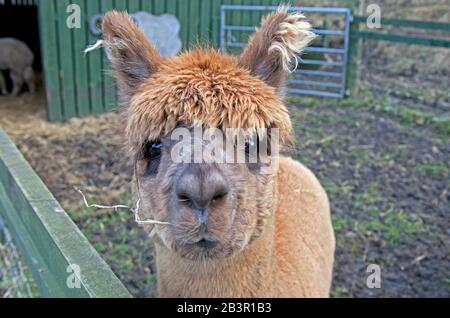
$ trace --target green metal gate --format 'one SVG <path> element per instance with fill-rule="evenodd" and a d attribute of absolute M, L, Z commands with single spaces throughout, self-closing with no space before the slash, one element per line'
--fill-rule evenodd
<path fill-rule="evenodd" d="M 43 65 L 45 82 L 47 91 L 48 117 L 49 121 L 62 121 L 70 118 L 105 112 L 114 109 L 117 105 L 117 98 L 114 83 L 108 72 L 108 62 L 101 50 L 91 52 L 85 56 L 82 52 L 90 44 L 94 43 L 98 38 L 89 31 L 88 23 L 89 17 L 114 9 L 125 10 L 131 13 L 142 10 L 157 15 L 164 13 L 174 14 L 180 22 L 181 26 L 180 34 L 185 48 L 199 40 L 218 47 L 219 43 L 220 13 L 220 5 L 225 4 L 248 5 L 278 5 L 279 0 L 69 0 L 39 0 L 39 14 Z M 71 4 L 79 5 L 81 9 L 81 28 L 67 28 L 66 21 L 69 15 L 66 8 Z"/>

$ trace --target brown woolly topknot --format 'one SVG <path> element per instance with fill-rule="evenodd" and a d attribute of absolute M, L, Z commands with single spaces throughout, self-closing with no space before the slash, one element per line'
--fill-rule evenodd
<path fill-rule="evenodd" d="M 288 141 L 291 131 L 291 124 L 287 110 L 275 93 L 273 88 L 249 74 L 249 72 L 239 67 L 236 59 L 213 50 L 199 50 L 192 52 L 187 52 L 179 56 L 168 59 L 163 62 L 157 74 L 140 85 L 130 102 L 127 131 L 131 144 L 135 147 L 140 145 L 146 140 L 156 140 L 162 136 L 167 135 L 180 123 L 190 126 L 200 123 L 206 128 L 279 128 L 281 141 Z"/>
<path fill-rule="evenodd" d="M 109 48 L 113 74 L 116 78 L 123 103 L 127 106 L 127 135 L 131 149 L 136 149 L 148 140 L 156 140 L 168 134 L 179 125 L 191 126 L 200 124 L 207 128 L 239 128 L 243 129 L 278 128 L 281 144 L 289 142 L 291 133 L 291 124 L 286 107 L 282 104 L 290 62 L 315 38 L 310 25 L 300 13 L 289 14 L 287 7 L 282 6 L 278 11 L 267 16 L 250 40 L 249 44 L 240 57 L 233 57 L 211 49 L 201 49 L 185 52 L 177 57 L 163 58 L 127 14 L 114 11 L 107 13 L 103 20 L 103 44 Z"/>

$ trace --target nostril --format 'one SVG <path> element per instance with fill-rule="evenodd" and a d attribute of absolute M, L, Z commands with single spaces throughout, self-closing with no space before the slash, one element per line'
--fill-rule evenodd
<path fill-rule="evenodd" d="M 224 198 L 228 193 L 228 191 L 223 191 L 225 192 L 221 192 L 215 195 L 214 196 L 211 201 L 214 202 L 218 201 Z"/>
<path fill-rule="evenodd" d="M 191 200 L 187 195 L 183 194 L 178 194 L 178 201 L 181 202 L 188 204 L 191 203 Z"/>

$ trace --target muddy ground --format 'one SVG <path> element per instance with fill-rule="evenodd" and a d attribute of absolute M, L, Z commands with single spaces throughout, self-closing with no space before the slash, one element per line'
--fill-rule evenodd
<path fill-rule="evenodd" d="M 336 232 L 337 242 L 333 295 L 365 297 L 379 296 L 450 297 L 449 219 L 450 207 L 449 179 L 450 149 L 447 138 L 437 135 L 426 128 L 415 128 L 400 123 L 389 115 L 375 114 L 371 111 L 326 105 L 296 108 L 295 114 L 299 144 L 298 157 L 316 172 L 328 192 L 332 205 L 334 227 Z M 380 265 L 382 276 L 382 289 L 366 289 L 367 266 L 372 263 Z"/>

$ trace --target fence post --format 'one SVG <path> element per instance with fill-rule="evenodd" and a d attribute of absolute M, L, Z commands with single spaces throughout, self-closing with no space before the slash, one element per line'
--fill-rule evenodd
<path fill-rule="evenodd" d="M 348 57 L 348 59 L 346 85 L 347 90 L 345 95 L 354 95 L 358 90 L 358 83 L 360 76 L 360 67 L 362 47 L 362 40 L 355 36 L 355 31 L 359 31 L 359 22 L 352 21 L 350 25 L 350 39 Z M 345 0 L 345 5 L 352 10 L 352 15 L 362 15 L 364 6 L 364 0 Z"/>

